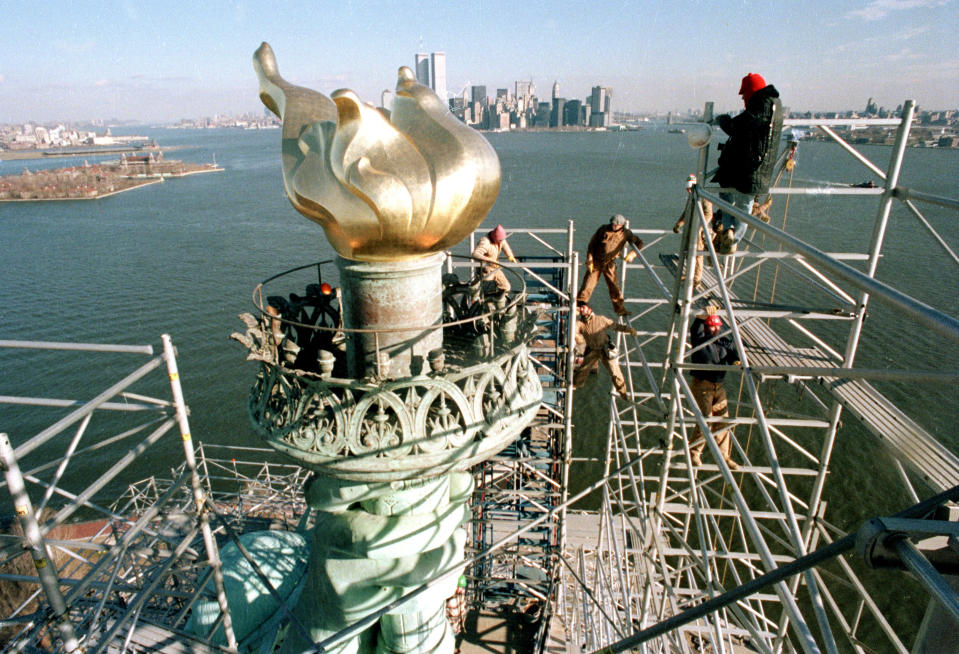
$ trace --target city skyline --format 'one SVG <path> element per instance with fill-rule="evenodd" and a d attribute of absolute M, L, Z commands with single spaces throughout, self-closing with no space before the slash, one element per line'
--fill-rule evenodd
<path fill-rule="evenodd" d="M 439 6 L 413 0 L 401 4 L 358 0 L 317 12 L 315 5 L 298 1 L 273 10 L 244 2 L 144 5 L 122 0 L 46 5 L 15 0 L 4 4 L 5 55 L 0 61 L 0 122 L 108 119 L 168 122 L 190 117 L 262 111 L 250 57 L 264 39 L 274 47 L 282 74 L 291 82 L 326 93 L 350 87 L 364 100 L 378 104 L 383 91 L 395 88 L 397 66 L 416 67 L 415 53 L 443 53 L 448 99 L 476 86 L 513 89 L 517 82 L 533 82 L 541 99 L 558 80 L 563 98 L 586 100 L 595 85 L 614 89 L 615 111 L 647 113 L 701 109 L 705 101 L 715 101 L 719 110 L 737 109 L 739 79 L 748 72 L 757 72 L 780 90 L 785 104 L 795 111 L 834 111 L 863 107 L 869 97 L 890 110 L 910 98 L 926 109 L 959 108 L 959 55 L 950 44 L 959 23 L 957 0 L 814 0 L 800 7 L 756 5 L 738 0 L 660 3 L 628 1 L 584 7 L 576 3 L 529 3 L 519 6 L 498 0 L 468 7 Z"/>

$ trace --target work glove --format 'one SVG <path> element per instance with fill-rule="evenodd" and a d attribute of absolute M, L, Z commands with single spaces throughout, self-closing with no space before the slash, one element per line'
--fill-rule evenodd
<path fill-rule="evenodd" d="M 508 258 L 509 261 L 513 263 L 516 263 L 517 261 L 515 257 L 511 255 L 509 255 Z"/>
<path fill-rule="evenodd" d="M 586 266 L 588 274 L 594 272 L 595 268 L 595 266 L 592 260 L 593 259 L 587 259 Z"/>
<path fill-rule="evenodd" d="M 719 126 L 722 130 L 728 133 L 727 129 L 732 119 L 729 114 L 723 114 L 715 117 L 711 122 L 711 124 Z"/>

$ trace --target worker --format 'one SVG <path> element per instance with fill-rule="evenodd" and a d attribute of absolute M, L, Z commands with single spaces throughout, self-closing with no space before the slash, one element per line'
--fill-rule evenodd
<path fill-rule="evenodd" d="M 707 364 L 729 364 L 738 365 L 739 361 L 734 347 L 730 339 L 724 336 L 716 338 L 720 332 L 723 324 L 714 307 L 710 305 L 705 314 L 696 317 L 690 328 L 690 339 L 693 350 L 690 358 L 692 363 Z M 727 397 L 723 382 L 726 372 L 722 370 L 693 370 L 691 389 L 698 407 L 705 418 L 729 416 Z M 713 433 L 718 447 L 730 470 L 736 470 L 740 467 L 731 459 L 731 430 L 727 423 L 711 423 L 710 428 Z M 690 444 L 690 454 L 693 467 L 702 465 L 702 453 L 706 444 L 698 423 L 693 432 Z"/>
<path fill-rule="evenodd" d="M 616 278 L 616 260 L 622 253 L 625 246 L 630 243 L 641 250 L 644 242 L 626 227 L 627 219 L 619 213 L 611 217 L 608 225 L 603 225 L 594 233 L 587 247 L 586 262 L 587 272 L 576 301 L 583 304 L 589 301 L 601 274 L 605 278 L 613 308 L 620 316 L 626 316 L 631 314 L 625 307 L 625 303 Z M 624 259 L 629 263 L 635 256 L 635 252 L 629 252 Z"/>
<path fill-rule="evenodd" d="M 679 218 L 673 227 L 673 233 L 679 233 L 685 223 L 687 216 L 692 217 L 695 210 L 692 191 L 697 183 L 696 175 L 690 174 L 687 179 L 686 188 L 688 194 L 686 204 Z M 712 237 L 714 212 L 712 203 L 704 198 L 700 198 L 700 204 L 706 224 L 709 228 L 710 239 Z M 696 259 L 693 277 L 694 288 L 700 286 L 704 262 L 703 255 L 699 254 Z M 699 251 L 705 250 L 706 246 L 704 229 L 700 228 L 697 247 Z"/>
<path fill-rule="evenodd" d="M 579 302 L 578 309 L 580 319 L 577 324 L 576 343 L 585 345 L 585 351 L 582 362 L 575 370 L 573 380 L 573 388 L 580 388 L 587 380 L 591 371 L 601 362 L 610 375 L 616 393 L 624 399 L 628 398 L 628 392 L 623 375 L 617 362 L 617 353 L 608 333 L 609 329 L 632 335 L 636 334 L 636 330 L 627 325 L 615 322 L 607 317 L 594 313 L 591 306 L 585 302 Z"/>
<path fill-rule="evenodd" d="M 498 224 L 495 228 L 480 239 L 473 251 L 471 256 L 482 261 L 479 275 L 482 280 L 495 282 L 497 290 L 502 293 L 508 293 L 511 287 L 507 278 L 497 263 L 499 255 L 502 251 L 509 261 L 515 264 L 516 260 L 507 241 L 507 233 L 504 227 Z"/>
<path fill-rule="evenodd" d="M 747 214 L 751 214 L 756 194 L 767 194 L 778 150 L 783 118 L 782 106 L 779 94 L 774 85 L 768 85 L 762 76 L 751 72 L 742 79 L 739 94 L 743 100 L 745 110 L 734 117 L 727 114 L 716 117 L 713 122 L 730 136 L 722 146 L 718 164 L 718 169 L 712 180 L 723 187 L 720 197 Z M 720 219 L 722 226 L 722 246 L 719 253 L 730 254 L 735 253 L 737 244 L 745 235 L 747 225 L 729 213 L 721 212 Z"/>

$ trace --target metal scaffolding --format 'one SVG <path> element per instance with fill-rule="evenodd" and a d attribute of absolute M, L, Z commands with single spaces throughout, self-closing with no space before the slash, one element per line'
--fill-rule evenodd
<path fill-rule="evenodd" d="M 630 372 L 631 404 L 611 398 L 607 470 L 592 536 L 564 553 L 566 601 L 561 608 L 571 651 L 718 652 L 744 647 L 763 652 L 911 651 L 911 642 L 928 638 L 928 627 L 912 634 L 896 632 L 875 597 L 882 587 L 839 553 L 851 549 L 857 526 L 828 523 L 824 495 L 842 415 L 856 417 L 892 457 L 907 495 L 915 501 L 931 492 L 941 493 L 934 506 L 957 498 L 959 458 L 869 383 L 875 379 L 957 384 L 955 361 L 938 370 L 880 370 L 855 367 L 856 357 L 869 302 L 881 302 L 908 320 L 954 342 L 959 338 L 959 321 L 874 278 L 892 205 L 901 199 L 955 261 L 955 255 L 907 197 L 957 209 L 958 203 L 903 188 L 898 181 L 915 107 L 905 103 L 889 163 L 885 172 L 843 141 L 831 126 L 812 121 L 786 121 L 788 126 L 819 127 L 882 181 L 877 188 L 832 187 L 825 192 L 880 200 L 868 252 L 827 254 L 786 231 L 784 222 L 746 214 L 721 199 L 714 187 L 696 185 L 678 256 L 665 254 L 658 266 L 643 256 L 622 271 L 622 284 L 636 315 L 628 320 L 640 333 L 626 343 L 624 363 Z M 733 255 L 719 255 L 710 238 L 705 240 L 705 272 L 698 288 L 691 273 L 700 228 L 706 225 L 700 198 L 748 223 L 752 233 Z M 692 363 L 686 337 L 693 319 L 709 306 L 721 317 L 738 356 L 735 365 L 713 366 Z M 698 369 L 726 370 L 732 419 L 704 417 L 685 374 Z M 735 426 L 731 470 L 712 431 L 721 422 Z M 772 196 L 798 202 L 803 194 L 824 193 L 821 185 L 771 188 Z M 706 438 L 707 463 L 695 466 L 688 447 L 697 425 Z M 697 179 L 708 178 L 708 146 L 701 149 Z M 955 516 L 930 530 L 947 536 L 956 533 Z M 776 401 L 775 392 L 788 384 L 796 390 L 788 402 Z M 940 577 L 926 588 L 942 602 L 938 589 L 948 585 Z M 789 146 L 779 162 L 791 175 Z M 929 504 L 910 514 L 928 517 Z M 864 271 L 849 265 L 849 260 L 866 262 Z M 801 292 L 776 294 L 776 286 Z"/>
<path fill-rule="evenodd" d="M 505 610 L 511 612 L 515 618 L 539 626 L 532 640 L 540 650 L 548 635 L 549 618 L 545 613 L 553 607 L 551 600 L 555 593 L 556 562 L 562 549 L 564 515 L 554 510 L 565 502 L 572 443 L 572 335 L 575 328 L 575 312 L 570 312 L 576 294 L 577 258 L 573 248 L 573 222 L 565 229 L 510 230 L 510 238 L 519 260 L 513 267 L 525 281 L 527 311 L 537 316 L 538 335 L 531 345 L 531 354 L 544 387 L 544 399 L 534 423 L 503 452 L 473 469 L 476 486 L 473 504 L 472 553 L 479 556 L 469 572 L 471 593 L 470 606 L 475 612 L 502 615 Z M 501 548 L 489 556 L 484 555 L 495 544 L 506 539 Z M 524 529 L 522 536 L 510 537 L 520 529 Z M 469 244 L 472 251 L 474 235 Z"/>

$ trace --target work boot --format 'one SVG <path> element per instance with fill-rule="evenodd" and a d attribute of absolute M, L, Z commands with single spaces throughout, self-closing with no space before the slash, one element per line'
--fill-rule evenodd
<path fill-rule="evenodd" d="M 626 317 L 632 315 L 632 312 L 625 308 L 625 306 L 620 306 L 615 309 L 615 310 L 618 315 Z"/>
<path fill-rule="evenodd" d="M 724 460 L 731 471 L 734 472 L 740 469 L 740 465 L 730 458 Z"/>
<path fill-rule="evenodd" d="M 722 243 L 719 254 L 734 254 L 737 249 L 737 244 L 735 238 L 735 233 L 733 229 L 729 228 L 722 234 Z"/>

